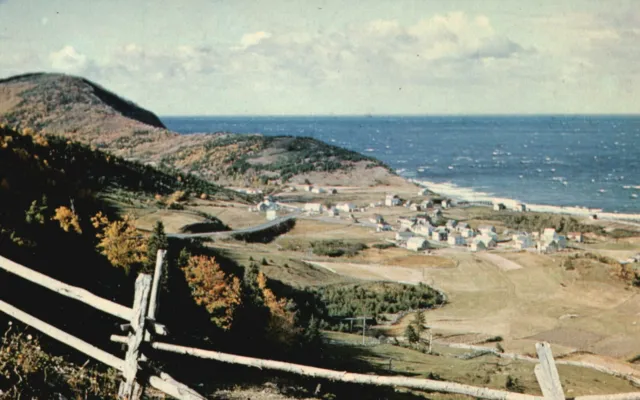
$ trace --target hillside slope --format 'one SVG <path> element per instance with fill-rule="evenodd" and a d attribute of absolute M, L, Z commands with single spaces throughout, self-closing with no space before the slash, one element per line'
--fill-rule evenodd
<path fill-rule="evenodd" d="M 268 183 L 302 182 L 306 179 L 319 184 L 370 186 L 391 183 L 396 177 L 378 160 L 309 138 L 277 137 L 265 137 L 261 135 L 239 135 L 227 133 L 210 133 L 182 135 L 167 130 L 157 116 L 83 78 L 59 74 L 33 73 L 0 80 L 0 122 L 16 128 L 31 128 L 36 131 L 62 136 L 95 146 L 119 156 L 155 165 L 166 165 L 199 175 L 206 179 L 224 184 L 247 185 L 259 185 Z"/>

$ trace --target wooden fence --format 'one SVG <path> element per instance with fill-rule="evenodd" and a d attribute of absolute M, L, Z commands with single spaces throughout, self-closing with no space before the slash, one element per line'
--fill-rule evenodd
<path fill-rule="evenodd" d="M 62 295 L 79 301 L 127 322 L 120 326 L 128 335 L 111 335 L 111 341 L 127 345 L 127 350 L 124 359 L 115 356 L 26 313 L 0 299 L 0 311 L 85 354 L 121 372 L 122 378 L 118 394 L 122 400 L 139 400 L 146 385 L 150 386 L 180 400 L 206 400 L 203 396 L 165 373 L 150 366 L 143 351 L 143 343 L 156 350 L 252 367 L 282 371 L 299 375 L 360 384 L 400 387 L 439 392 L 467 395 L 476 398 L 499 400 L 562 400 L 565 396 L 549 344 L 545 343 L 535 344 L 539 363 L 534 367 L 534 372 L 543 393 L 542 397 L 448 382 L 398 376 L 381 376 L 338 371 L 278 361 L 241 356 L 165 343 L 154 339 L 168 334 L 167 328 L 155 320 L 159 306 L 159 286 L 164 264 L 165 250 L 159 250 L 153 277 L 141 273 L 136 280 L 133 304 L 130 308 L 97 296 L 83 289 L 71 286 L 18 264 L 0 256 L 0 268 Z M 640 400 L 640 392 L 595 396 L 578 396 L 575 400 Z"/>

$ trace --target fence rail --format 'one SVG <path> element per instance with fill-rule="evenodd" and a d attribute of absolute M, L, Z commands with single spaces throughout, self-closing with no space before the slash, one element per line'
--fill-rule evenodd
<path fill-rule="evenodd" d="M 180 400 L 206 400 L 202 395 L 163 372 L 155 369 L 146 362 L 142 367 L 139 362 L 148 360 L 143 351 L 143 342 L 153 349 L 250 367 L 283 371 L 294 374 L 351 383 L 408 388 L 458 394 L 493 400 L 564 400 L 565 396 L 549 343 L 535 344 L 539 362 L 533 370 L 544 396 L 536 396 L 448 382 L 398 376 L 380 376 L 339 371 L 279 361 L 260 359 L 154 341 L 156 335 L 163 335 L 167 332 L 164 326 L 155 322 L 159 304 L 159 286 L 166 251 L 159 249 L 153 280 L 149 275 L 141 274 L 136 281 L 133 307 L 129 308 L 99 297 L 83 289 L 71 286 L 20 265 L 0 256 L 0 268 L 68 297 L 78 300 L 99 310 L 129 321 L 122 327 L 128 332 L 127 336 L 112 335 L 110 340 L 127 345 L 125 360 L 121 359 L 20 310 L 0 299 L 0 310 L 18 320 L 121 372 L 123 377 L 119 390 L 119 397 L 124 400 L 139 400 L 146 384 Z M 640 392 L 592 396 L 577 396 L 574 400 L 640 400 Z M 143 380 L 140 372 L 141 368 L 151 369 Z"/>

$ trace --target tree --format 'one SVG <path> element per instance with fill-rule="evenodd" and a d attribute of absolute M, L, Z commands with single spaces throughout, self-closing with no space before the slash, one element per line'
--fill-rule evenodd
<path fill-rule="evenodd" d="M 278 299 L 274 293 L 267 286 L 267 277 L 261 272 L 259 272 L 257 281 L 263 297 L 265 306 L 270 310 L 270 317 L 267 328 L 267 336 L 274 341 L 286 345 L 290 345 L 294 343 L 297 336 L 301 330 L 295 326 L 295 304 L 289 301 L 285 298 Z"/>
<path fill-rule="evenodd" d="M 123 268 L 128 275 L 132 267 L 142 265 L 147 262 L 147 246 L 146 242 L 141 235 L 139 235 L 135 227 L 133 218 L 127 215 L 121 220 L 111 222 L 100 212 L 91 218 L 93 225 L 98 231 L 95 236 L 100 240 L 96 247 L 100 250 L 101 254 L 105 255 L 112 265 L 116 267 Z"/>
<path fill-rule="evenodd" d="M 154 227 L 151 235 L 147 240 L 147 261 L 144 266 L 143 272 L 153 274 L 154 272 L 157 255 L 158 250 L 164 250 L 168 249 L 169 244 L 167 235 L 165 233 L 164 226 L 161 221 L 157 221 Z M 165 258 L 163 262 L 163 274 L 161 278 L 161 282 L 164 289 L 166 290 L 168 281 L 168 273 L 169 275 L 167 259 Z"/>
<path fill-rule="evenodd" d="M 51 220 L 56 220 L 60 222 L 60 226 L 65 232 L 69 232 L 72 228 L 76 233 L 81 234 L 82 230 L 79 224 L 79 219 L 77 215 L 70 209 L 64 206 L 56 208 L 55 213 Z"/>
<path fill-rule="evenodd" d="M 241 304 L 241 293 L 240 280 L 236 277 L 227 276 L 220 268 L 214 257 L 200 256 L 191 256 L 187 265 L 182 268 L 196 304 L 203 306 L 211 316 L 211 320 L 215 325 L 224 330 L 229 330 L 232 326 L 234 315 L 236 310 Z"/>
<path fill-rule="evenodd" d="M 413 324 L 409 324 L 405 329 L 404 335 L 408 342 L 412 344 L 416 343 L 419 341 L 419 337 L 417 333 L 414 328 Z"/>
<path fill-rule="evenodd" d="M 26 211 L 25 216 L 25 221 L 30 224 L 33 223 L 37 223 L 43 225 L 45 221 L 44 214 L 48 208 L 47 203 L 47 199 L 46 195 L 43 195 L 40 201 L 35 200 L 31 203 L 30 208 Z"/>
<path fill-rule="evenodd" d="M 426 320 L 425 316 L 424 311 L 420 310 L 414 314 L 414 319 L 412 323 L 417 334 L 419 336 L 423 333 L 426 328 L 425 329 Z"/>

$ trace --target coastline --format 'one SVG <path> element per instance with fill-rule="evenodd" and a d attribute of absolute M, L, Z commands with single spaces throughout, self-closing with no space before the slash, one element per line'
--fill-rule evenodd
<path fill-rule="evenodd" d="M 455 201 L 463 201 L 487 206 L 488 207 L 495 203 L 504 203 L 508 208 L 518 203 L 526 204 L 526 211 L 535 212 L 561 214 L 584 217 L 595 215 L 600 219 L 614 221 L 623 221 L 640 222 L 640 214 L 632 213 L 621 213 L 605 212 L 601 209 L 590 208 L 575 206 L 562 206 L 547 204 L 532 204 L 512 198 L 505 198 L 494 196 L 488 193 L 474 191 L 470 188 L 459 187 L 451 183 L 438 183 L 410 178 L 404 178 L 409 182 L 428 189 L 433 192 L 449 198 Z"/>

